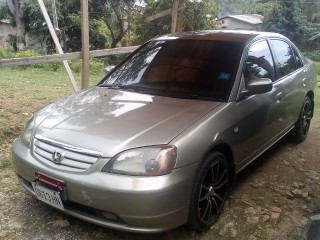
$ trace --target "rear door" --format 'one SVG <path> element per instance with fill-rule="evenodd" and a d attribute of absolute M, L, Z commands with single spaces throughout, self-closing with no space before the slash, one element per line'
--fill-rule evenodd
<path fill-rule="evenodd" d="M 275 58 L 276 68 L 276 75 L 278 80 L 283 86 L 283 95 L 281 100 L 284 107 L 283 122 L 283 130 L 289 128 L 297 121 L 300 111 L 305 95 L 304 85 L 306 80 L 304 75 L 303 67 L 303 63 L 296 49 L 290 43 L 283 39 L 270 39 L 270 43 Z"/>

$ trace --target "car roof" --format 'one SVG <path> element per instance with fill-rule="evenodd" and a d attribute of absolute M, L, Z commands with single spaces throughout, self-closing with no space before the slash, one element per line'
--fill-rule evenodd
<path fill-rule="evenodd" d="M 204 40 L 215 40 L 236 41 L 245 42 L 249 41 L 254 38 L 259 37 L 278 37 L 285 38 L 281 35 L 276 33 L 269 32 L 240 30 L 203 30 L 199 31 L 194 31 L 178 33 L 165 35 L 158 37 L 157 37 L 153 40 L 168 40 L 181 39 Z"/>

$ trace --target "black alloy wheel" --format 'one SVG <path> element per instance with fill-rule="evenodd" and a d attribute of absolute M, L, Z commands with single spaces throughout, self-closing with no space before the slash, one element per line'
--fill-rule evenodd
<path fill-rule="evenodd" d="M 301 115 L 302 115 L 300 120 L 301 122 L 301 132 L 303 136 L 307 136 L 309 129 L 311 121 L 312 115 L 312 109 L 311 100 L 310 102 L 308 98 L 308 101 L 305 101 L 302 111 Z"/>
<path fill-rule="evenodd" d="M 307 95 L 306 98 L 305 98 L 299 118 L 292 132 L 292 136 L 291 134 L 292 139 L 296 141 L 296 142 L 300 142 L 304 141 L 308 134 L 313 114 L 313 105 L 311 100 Z"/>
<path fill-rule="evenodd" d="M 188 226 L 198 231 L 203 231 L 207 229 L 213 225 L 218 219 L 223 209 L 224 204 L 226 200 L 227 195 L 230 185 L 230 173 L 229 169 L 228 162 L 224 155 L 218 152 L 209 155 L 204 161 L 200 167 L 198 172 L 196 176 L 194 187 L 192 193 L 189 215 Z"/>

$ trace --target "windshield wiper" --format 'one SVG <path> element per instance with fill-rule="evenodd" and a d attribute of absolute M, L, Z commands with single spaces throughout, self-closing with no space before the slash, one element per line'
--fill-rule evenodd
<path fill-rule="evenodd" d="M 194 99 L 205 100 L 218 101 L 222 101 L 222 99 L 221 98 L 211 97 L 203 96 L 196 94 L 188 94 L 178 93 L 176 94 L 167 94 L 168 97 L 180 98 L 189 99 Z"/>
<path fill-rule="evenodd" d="M 137 85 L 132 85 L 134 84 L 128 85 L 110 85 L 104 84 L 106 85 L 101 85 L 101 87 L 106 87 L 110 89 L 122 90 L 126 91 L 135 92 L 147 92 L 148 90 L 141 86 Z"/>

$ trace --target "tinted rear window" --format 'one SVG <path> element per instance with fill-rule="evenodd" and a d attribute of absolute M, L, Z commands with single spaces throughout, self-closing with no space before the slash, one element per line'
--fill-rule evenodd
<path fill-rule="evenodd" d="M 295 58 L 293 55 L 291 48 L 289 44 L 281 40 L 277 40 L 271 39 L 271 43 L 276 55 L 277 63 L 276 62 L 279 71 L 278 74 L 278 78 L 280 78 L 289 74 L 297 69 L 296 67 Z"/>
<path fill-rule="evenodd" d="M 214 41 L 200 40 L 170 40 L 168 41 L 153 41 L 149 43 L 136 53 L 120 66 L 102 82 L 102 85 L 117 86 L 147 93 L 154 94 L 185 98 L 206 98 L 218 100 L 226 100 L 232 86 L 238 65 L 241 52 L 241 43 L 237 42 Z"/>

